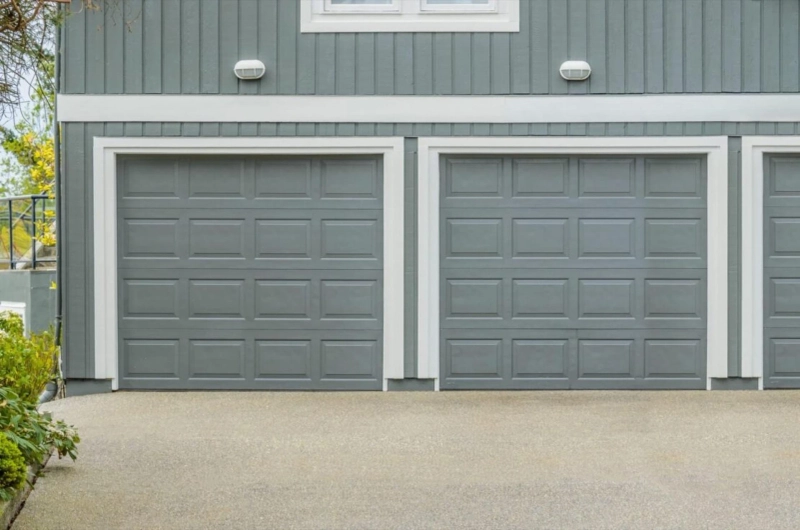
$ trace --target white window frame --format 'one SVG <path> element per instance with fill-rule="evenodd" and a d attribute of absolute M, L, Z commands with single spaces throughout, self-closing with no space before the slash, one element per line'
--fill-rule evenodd
<path fill-rule="evenodd" d="M 396 0 L 390 5 L 370 4 L 334 5 L 328 0 L 299 0 L 301 4 L 301 33 L 350 32 L 519 32 L 519 18 L 520 6 L 518 0 L 491 0 L 489 6 L 475 5 L 429 5 L 426 0 Z"/>
<path fill-rule="evenodd" d="M 499 4 L 498 0 L 488 0 L 487 5 L 477 4 L 431 4 L 429 0 L 419 0 L 421 12 L 426 13 L 437 12 L 470 13 L 480 12 L 483 13 L 497 13 L 499 10 Z"/>
<path fill-rule="evenodd" d="M 440 137 L 420 138 L 418 145 L 418 323 L 418 378 L 435 379 L 435 389 L 439 391 L 440 379 L 440 188 L 439 161 L 442 154 L 484 154 L 507 155 L 519 154 L 572 155 L 702 154 L 707 156 L 707 234 L 707 389 L 711 389 L 711 378 L 728 378 L 728 269 L 727 265 L 728 231 L 728 137 L 710 137 L 660 137 L 640 138 L 618 137 L 589 138 L 559 137 L 525 138 L 473 137 Z"/>
<path fill-rule="evenodd" d="M 122 155 L 195 155 L 307 155 L 378 154 L 383 156 L 384 201 L 383 304 L 383 389 L 387 390 L 389 379 L 402 379 L 404 374 L 404 139 L 399 137 L 349 138 L 149 138 L 95 137 L 93 147 L 94 305 L 94 345 L 95 379 L 111 379 L 112 390 L 119 389 L 117 227 L 117 156 Z"/>
<path fill-rule="evenodd" d="M 332 0 L 324 0 L 323 13 L 328 14 L 355 13 L 396 13 L 400 12 L 402 0 L 393 0 L 388 4 L 334 4 Z"/>
<path fill-rule="evenodd" d="M 800 137 L 764 136 L 744 136 L 742 140 L 742 208 L 741 217 L 742 237 L 741 260 L 742 273 L 741 330 L 741 377 L 746 378 L 759 378 L 759 389 L 763 389 L 764 365 L 764 221 L 764 155 L 769 154 L 800 154 Z"/>

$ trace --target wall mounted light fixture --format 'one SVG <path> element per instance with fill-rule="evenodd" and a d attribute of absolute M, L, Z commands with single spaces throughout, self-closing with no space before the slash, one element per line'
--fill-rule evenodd
<path fill-rule="evenodd" d="M 239 79 L 246 80 L 257 80 L 264 76 L 266 69 L 264 63 L 259 60 L 240 60 L 234 67 L 234 73 Z"/>
<path fill-rule="evenodd" d="M 560 67 L 559 71 L 562 78 L 568 81 L 582 81 L 588 79 L 592 72 L 590 65 L 585 61 L 570 60 L 563 63 Z"/>

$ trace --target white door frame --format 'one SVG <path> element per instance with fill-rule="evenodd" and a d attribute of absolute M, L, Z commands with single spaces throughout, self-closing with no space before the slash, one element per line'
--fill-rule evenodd
<path fill-rule="evenodd" d="M 440 378 L 439 323 L 440 319 L 439 266 L 439 186 L 439 157 L 443 154 L 567 154 L 576 155 L 599 154 L 707 154 L 708 237 L 707 260 L 708 265 L 707 340 L 707 389 L 712 378 L 726 378 L 728 374 L 728 302 L 727 248 L 728 244 L 728 138 L 723 136 L 707 137 L 651 137 L 645 138 L 611 137 L 594 138 L 580 137 L 432 137 L 419 139 L 418 238 L 418 377 L 435 379 L 435 389 L 439 389 Z"/>
<path fill-rule="evenodd" d="M 119 388 L 118 342 L 117 267 L 117 156 L 143 154 L 188 155 L 192 154 L 249 155 L 308 155 L 381 154 L 384 160 L 384 195 L 383 214 L 384 220 L 383 291 L 383 389 L 387 389 L 388 379 L 403 378 L 404 374 L 404 177 L 404 139 L 399 137 L 346 138 L 151 138 L 95 137 L 93 146 L 94 306 L 94 341 L 95 379 L 111 379 L 113 390 Z"/>
<path fill-rule="evenodd" d="M 764 154 L 789 153 L 800 154 L 800 136 L 744 136 L 742 140 L 742 244 L 741 252 L 742 280 L 742 320 L 741 325 L 742 377 L 759 378 L 759 388 L 763 390 L 764 364 L 764 265 L 763 261 L 764 243 L 763 239 L 764 231 Z"/>

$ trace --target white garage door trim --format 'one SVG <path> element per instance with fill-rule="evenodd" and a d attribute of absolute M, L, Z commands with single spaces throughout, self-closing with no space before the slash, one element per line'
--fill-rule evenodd
<path fill-rule="evenodd" d="M 742 377 L 759 378 L 759 388 L 763 388 L 764 339 L 763 284 L 764 265 L 763 260 L 764 168 L 764 155 L 774 153 L 800 153 L 800 137 L 757 136 L 759 137 L 742 137 L 742 246 L 741 250 L 742 268 Z"/>
<path fill-rule="evenodd" d="M 480 137 L 462 138 L 433 137 L 419 139 L 418 241 L 418 377 L 435 379 L 435 388 L 439 390 L 439 207 L 439 156 L 444 154 L 707 154 L 708 180 L 708 317 L 707 342 L 707 389 L 712 378 L 726 378 L 728 369 L 727 334 L 728 292 L 727 252 L 728 216 L 727 208 L 728 188 L 727 137 L 680 137 L 636 138 L 614 137 L 592 138 L 551 137 L 543 138 L 516 138 Z"/>
<path fill-rule="evenodd" d="M 94 226 L 94 314 L 95 379 L 112 379 L 112 389 L 117 390 L 119 382 L 118 353 L 117 258 L 117 156 L 122 154 L 283 155 L 352 155 L 381 154 L 384 158 L 384 229 L 383 356 L 383 386 L 386 391 L 388 379 L 402 379 L 404 375 L 404 305 L 404 140 L 398 137 L 358 138 L 287 138 L 275 139 L 253 138 L 121 138 L 95 137 L 94 142 L 93 202 Z"/>

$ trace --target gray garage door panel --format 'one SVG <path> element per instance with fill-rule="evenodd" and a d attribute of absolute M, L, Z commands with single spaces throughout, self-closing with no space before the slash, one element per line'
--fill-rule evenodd
<path fill-rule="evenodd" d="M 765 388 L 800 388 L 800 156 L 790 155 L 769 155 L 764 158 L 764 349 Z"/>
<path fill-rule="evenodd" d="M 226 268 L 252 268 L 255 260 L 259 268 L 292 269 L 373 269 L 382 267 L 382 212 L 378 210 L 271 210 L 257 206 L 245 209 L 214 208 L 210 206 L 190 209 L 123 208 L 119 210 L 120 268 L 173 268 L 175 263 L 185 259 L 196 269 L 219 267 L 222 259 Z"/>
<path fill-rule="evenodd" d="M 444 157 L 441 164 L 440 277 L 441 367 L 445 389 L 536 388 L 628 389 L 706 388 L 707 253 L 706 164 L 702 157 Z"/>
<path fill-rule="evenodd" d="M 124 329 L 152 328 L 157 329 L 173 328 L 179 321 L 181 328 L 203 329 L 211 325 L 219 329 L 340 329 L 343 325 L 350 329 L 382 329 L 382 297 L 383 285 L 381 271 L 304 271 L 261 271 L 172 269 L 168 278 L 161 269 L 127 274 L 120 286 L 119 314 Z"/>
<path fill-rule="evenodd" d="M 586 268 L 666 268 L 707 267 L 705 256 L 707 233 L 705 210 L 664 208 L 658 210 L 638 208 L 598 208 L 594 203 L 571 209 L 532 208 L 528 209 L 482 208 L 478 211 L 454 208 L 443 209 L 441 261 L 444 267 L 558 267 L 561 262 L 569 262 L 569 267 Z"/>
<path fill-rule="evenodd" d="M 545 270 L 506 269 L 497 271 L 481 269 L 459 269 L 449 272 L 443 288 L 442 321 L 448 328 L 561 328 L 605 329 L 614 328 L 637 329 L 652 328 L 705 329 L 707 288 L 705 271 L 668 269 L 592 270 L 579 269 Z"/>
<path fill-rule="evenodd" d="M 706 339 L 704 330 L 519 330 L 497 329 L 488 334 L 482 330 L 443 330 L 440 347 L 443 354 L 443 389 L 464 389 L 696 389 L 705 387 L 706 363 L 705 359 Z"/>
<path fill-rule="evenodd" d="M 246 208 L 256 206 L 272 209 L 382 208 L 381 160 L 377 158 L 266 158 L 215 156 L 190 159 L 178 159 L 166 157 L 131 158 L 120 161 L 119 206 L 188 208 L 201 207 Z"/>
<path fill-rule="evenodd" d="M 128 330 L 120 344 L 120 372 L 126 388 L 149 389 L 266 389 L 374 390 L 381 377 L 381 331 L 339 331 L 243 330 L 193 330 L 176 334 L 174 330 L 146 330 Z"/>
<path fill-rule="evenodd" d="M 382 169 L 379 158 L 152 157 L 121 160 L 118 218 L 120 362 L 121 388 L 159 389 L 381 389 L 382 369 L 383 276 Z"/>

